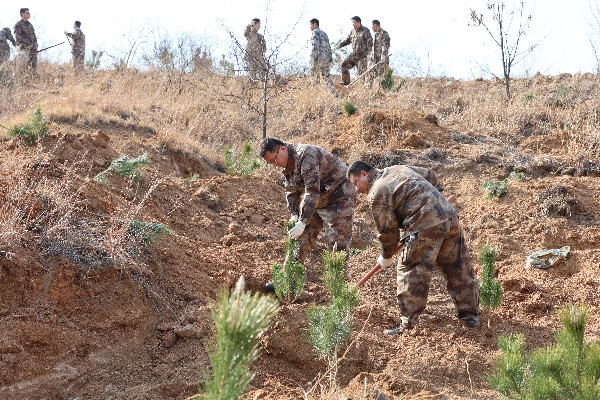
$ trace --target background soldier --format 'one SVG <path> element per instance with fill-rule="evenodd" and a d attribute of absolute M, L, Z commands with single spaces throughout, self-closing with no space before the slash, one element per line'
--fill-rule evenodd
<path fill-rule="evenodd" d="M 258 33 L 261 26 L 260 19 L 254 18 L 251 23 L 246 27 L 244 35 L 247 41 L 247 45 L 244 58 L 246 62 L 251 81 L 263 80 L 268 71 L 265 55 L 266 51 L 266 42 L 263 35 Z"/>
<path fill-rule="evenodd" d="M 30 19 L 30 13 L 28 8 L 21 8 L 20 11 L 21 19 L 15 25 L 13 30 L 16 38 L 16 43 L 19 51 L 25 58 L 27 67 L 32 73 L 36 73 L 37 67 L 37 51 L 38 47 L 37 40 L 33 26 L 28 20 Z"/>
<path fill-rule="evenodd" d="M 343 85 L 348 85 L 350 82 L 350 69 L 358 65 L 358 74 L 359 76 L 367 70 L 367 57 L 371 51 L 373 43 L 371 34 L 369 30 L 361 24 L 361 20 L 357 15 L 351 18 L 353 29 L 345 40 L 339 43 L 333 50 L 334 52 L 343 47 L 352 44 L 352 51 L 341 64 L 342 79 Z"/>
<path fill-rule="evenodd" d="M 383 75 L 389 65 L 389 58 L 390 38 L 388 32 L 381 28 L 379 20 L 372 20 L 372 28 L 374 32 L 373 49 L 370 62 L 374 65 L 379 62 L 382 61 L 378 66 L 374 68 L 371 74 L 373 78 Z"/>
<path fill-rule="evenodd" d="M 319 20 L 315 18 L 310 20 L 310 28 L 312 32 L 311 40 L 312 48 L 310 59 L 311 69 L 311 74 L 314 80 L 320 80 L 324 78 L 328 81 L 328 86 L 333 93 L 335 92 L 335 87 L 330 75 L 330 68 L 333 61 L 330 43 L 327 34 L 319 28 Z"/>
<path fill-rule="evenodd" d="M 195 51 L 193 58 L 193 63 L 192 68 L 193 72 L 208 72 L 212 69 L 213 65 L 212 59 L 207 55 L 206 51 L 202 51 L 202 49 L 198 47 Z"/>
<path fill-rule="evenodd" d="M 438 267 L 446 279 L 448 292 L 453 300 L 459 317 L 466 327 L 473 328 L 479 326 L 479 286 L 469 258 L 468 251 L 456 211 L 438 189 L 437 177 L 434 172 L 426 168 L 412 167 L 398 165 L 379 170 L 362 161 L 356 161 L 348 168 L 348 177 L 360 193 L 368 194 L 368 199 L 378 232 L 378 238 L 382 247 L 382 254 L 376 262 L 384 269 L 392 264 L 392 257 L 401 241 L 405 246 L 397 266 L 397 298 L 401 315 L 401 322 L 395 328 L 383 331 L 390 335 L 400 334 L 405 330 L 414 327 L 426 305 L 433 269 Z M 402 238 L 400 234 L 401 228 L 403 232 Z"/>
<path fill-rule="evenodd" d="M 8 42 L 9 40 L 16 48 L 16 43 L 11 31 L 7 26 L 0 31 L 0 65 L 9 60 L 10 56 L 10 48 Z"/>
<path fill-rule="evenodd" d="M 85 36 L 80 28 L 82 22 L 78 21 L 74 21 L 74 32 L 72 33 L 64 32 L 66 36 L 72 38 L 71 48 L 72 58 L 72 62 L 75 72 L 80 72 L 84 70 L 85 41 Z"/>
<path fill-rule="evenodd" d="M 324 229 L 330 251 L 346 251 L 346 259 L 348 258 L 351 239 L 356 192 L 352 184 L 346 177 L 347 166 L 338 158 L 320 147 L 304 144 L 291 143 L 287 144 L 277 138 L 267 138 L 262 141 L 259 152 L 260 156 L 268 163 L 283 169 L 287 206 L 291 214 L 290 220 L 296 223 L 288 233 L 292 239 L 297 239 L 299 243 L 299 261 L 303 264 L 315 243 L 320 232 Z M 268 283 L 264 289 L 273 290 L 272 283 Z"/>

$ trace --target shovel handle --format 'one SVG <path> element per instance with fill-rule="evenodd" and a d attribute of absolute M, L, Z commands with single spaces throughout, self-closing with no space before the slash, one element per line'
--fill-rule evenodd
<path fill-rule="evenodd" d="M 381 266 L 378 262 L 375 267 L 368 272 L 356 285 L 357 289 L 363 286 L 369 279 L 381 269 Z M 392 255 L 392 256 L 399 252 L 404 246 L 404 243 L 401 243 L 397 248 Z"/>

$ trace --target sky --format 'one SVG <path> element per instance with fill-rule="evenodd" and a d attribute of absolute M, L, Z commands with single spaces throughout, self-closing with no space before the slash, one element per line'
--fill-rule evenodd
<path fill-rule="evenodd" d="M 27 6 L 30 10 L 32 23 L 36 31 L 40 48 L 65 41 L 64 30 L 72 31 L 75 19 L 81 21 L 86 38 L 86 57 L 94 50 L 103 50 L 102 67 L 110 67 L 112 57 L 119 58 L 135 45 L 138 56 L 162 37 L 180 37 L 186 35 L 197 40 L 218 60 L 225 54 L 228 59 L 232 59 L 232 33 L 242 44 L 244 28 L 252 18 L 260 18 L 269 51 L 280 44 L 280 52 L 299 66 L 308 66 L 310 35 L 309 20 L 316 17 L 332 42 L 347 37 L 352 27 L 350 18 L 356 15 L 362 18 L 363 25 L 371 28 L 372 19 L 378 19 L 391 38 L 391 62 L 397 74 L 408 75 L 452 76 L 461 80 L 502 74 L 500 50 L 482 26 L 472 26 L 469 10 L 474 9 L 493 25 L 483 0 L 396 0 L 373 2 L 350 0 L 335 2 L 320 0 L 266 0 L 250 1 L 234 0 L 208 1 L 127 1 L 107 0 L 88 2 L 33 0 L 22 1 L 0 0 L 0 26 L 12 28 L 20 18 L 19 9 Z M 595 71 L 596 65 L 591 39 L 600 47 L 599 33 L 590 26 L 591 7 L 597 9 L 599 0 L 525 0 L 527 14 L 532 15 L 531 26 L 522 40 L 523 48 L 538 42 L 538 47 L 513 69 L 513 76 L 527 76 L 540 72 L 547 75 Z M 70 47 L 66 43 L 39 54 L 44 58 L 58 62 L 68 62 L 70 55 Z M 507 6 L 514 4 L 514 0 L 506 0 Z"/>

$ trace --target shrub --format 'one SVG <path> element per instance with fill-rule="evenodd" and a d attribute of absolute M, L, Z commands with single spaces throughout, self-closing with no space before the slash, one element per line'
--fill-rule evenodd
<path fill-rule="evenodd" d="M 387 66 L 384 76 L 381 80 L 380 83 L 380 87 L 385 91 L 392 91 L 393 89 L 394 84 L 393 69 Z"/>
<path fill-rule="evenodd" d="M 128 230 L 129 235 L 132 237 L 138 238 L 142 240 L 142 242 L 149 245 L 153 243 L 157 237 L 167 234 L 168 235 L 172 235 L 173 233 L 166 225 L 159 223 L 134 220 L 129 223 Z"/>
<path fill-rule="evenodd" d="M 349 116 L 355 114 L 357 110 L 356 109 L 354 105 L 353 105 L 349 102 L 344 102 L 342 105 L 342 111 L 345 115 Z"/>
<path fill-rule="evenodd" d="M 261 165 L 260 162 L 252 153 L 251 145 L 248 141 L 244 141 L 243 144 L 241 153 L 238 159 L 235 161 L 233 148 L 227 147 L 224 148 L 224 160 L 227 173 L 230 175 L 238 176 L 247 175 L 251 173 Z"/>
<path fill-rule="evenodd" d="M 487 180 L 483 183 L 482 188 L 486 194 L 486 198 L 489 199 L 497 198 L 506 196 L 508 193 L 508 179 L 505 179 L 501 181 L 491 180 Z"/>
<path fill-rule="evenodd" d="M 493 247 L 483 246 L 480 251 L 480 259 L 482 266 L 482 278 L 480 284 L 480 304 L 483 309 L 492 309 L 498 307 L 501 303 L 503 290 L 502 289 L 501 284 L 495 277 L 495 270 L 494 266 L 495 262 L 496 251 Z M 490 320 L 488 318 L 488 328 L 490 324 Z"/>
<path fill-rule="evenodd" d="M 244 391 L 255 375 L 249 370 L 252 364 L 259 356 L 259 338 L 266 330 L 278 311 L 276 300 L 269 296 L 262 296 L 257 293 L 253 295 L 244 291 L 244 280 L 242 276 L 230 295 L 227 290 L 222 290 L 218 296 L 218 309 L 212 311 L 212 316 L 216 329 L 215 343 L 209 351 L 209 357 L 213 373 L 212 377 L 205 375 L 205 383 L 204 388 L 207 398 L 229 400 L 237 399 Z"/>
<path fill-rule="evenodd" d="M 122 156 L 112 161 L 109 167 L 94 177 L 94 181 L 100 184 L 106 184 L 107 180 L 107 176 L 110 172 L 122 177 L 131 177 L 137 180 L 141 179 L 141 166 L 150 165 L 150 161 L 148 158 L 146 152 L 140 156 L 131 160 L 128 155 Z"/>
<path fill-rule="evenodd" d="M 290 303 L 296 300 L 302 294 L 305 282 L 305 270 L 302 264 L 298 262 L 298 241 L 287 237 L 285 243 L 285 259 L 283 267 L 278 263 L 274 264 L 272 270 L 272 279 L 276 295 L 281 300 Z M 285 222 L 286 232 L 294 226 L 294 222 Z"/>
<path fill-rule="evenodd" d="M 20 138 L 24 144 L 29 145 L 35 144 L 40 139 L 44 138 L 48 132 L 48 126 L 44 123 L 40 107 L 37 107 L 30 117 L 29 122 L 13 126 L 8 130 L 8 136 L 12 138 Z"/>
<path fill-rule="evenodd" d="M 104 51 L 100 50 L 99 51 L 95 50 L 92 50 L 91 54 L 91 58 L 89 59 L 85 62 L 85 66 L 90 70 L 94 72 L 98 69 L 101 63 L 101 59 L 104 54 Z"/>

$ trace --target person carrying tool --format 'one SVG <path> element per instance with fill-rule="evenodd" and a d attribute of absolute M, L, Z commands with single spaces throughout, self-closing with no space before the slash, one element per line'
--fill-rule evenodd
<path fill-rule="evenodd" d="M 287 207 L 291 214 L 290 220 L 296 223 L 287 234 L 293 239 L 297 239 L 299 244 L 299 262 L 304 263 L 315 243 L 320 232 L 324 229 L 330 251 L 346 251 L 346 261 L 349 254 L 349 248 L 351 240 L 356 193 L 355 189 L 346 176 L 347 166 L 339 158 L 320 147 L 306 144 L 286 143 L 276 138 L 264 138 L 260 145 L 259 154 L 267 163 L 283 169 Z M 275 290 L 270 282 L 264 286 L 267 291 Z"/>
<path fill-rule="evenodd" d="M 353 29 L 345 40 L 342 41 L 332 49 L 333 52 L 352 43 L 352 51 L 341 64 L 342 82 L 345 86 L 350 84 L 350 69 L 358 65 L 358 75 L 362 75 L 367 70 L 367 58 L 372 48 L 373 42 L 370 30 L 361 24 L 361 17 L 355 16 L 351 18 Z"/>
<path fill-rule="evenodd" d="M 72 39 L 72 43 L 70 42 L 72 50 L 71 49 L 72 57 L 72 62 L 73 68 L 76 73 L 82 72 L 84 69 L 85 45 L 85 36 L 81 29 L 81 21 L 74 21 L 74 30 L 71 34 L 65 30 L 64 33 L 67 37 Z"/>
<path fill-rule="evenodd" d="M 20 11 L 21 19 L 15 25 L 13 30 L 16 38 L 16 44 L 22 57 L 23 57 L 27 68 L 32 74 L 35 74 L 37 69 L 37 54 L 38 46 L 37 39 L 33 25 L 29 22 L 30 16 L 29 8 L 21 8 Z"/>
<path fill-rule="evenodd" d="M 448 291 L 454 302 L 458 315 L 466 327 L 473 328 L 479 326 L 479 285 L 470 261 L 468 251 L 456 211 L 446 198 L 441 194 L 437 176 L 431 169 L 417 167 L 398 165 L 379 170 L 363 161 L 356 161 L 349 166 L 347 176 L 359 193 L 368 194 L 368 199 L 378 232 L 378 238 L 382 247 L 382 253 L 376 261 L 383 269 L 393 264 L 392 257 L 399 245 L 404 242 L 404 247 L 398 261 L 397 270 L 397 299 L 401 315 L 401 322 L 393 328 L 383 332 L 390 335 L 400 334 L 415 326 L 426 305 L 433 269 L 438 266 L 446 280 Z M 403 235 L 399 236 L 402 228 Z"/>

